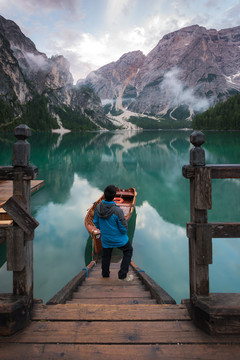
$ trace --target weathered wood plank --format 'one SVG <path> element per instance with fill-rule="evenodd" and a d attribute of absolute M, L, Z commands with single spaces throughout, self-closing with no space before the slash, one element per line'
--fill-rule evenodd
<path fill-rule="evenodd" d="M 240 223 L 210 223 L 210 224 L 212 228 L 212 237 L 217 238 L 230 238 L 228 237 L 235 238 L 239 238 L 240 236 Z"/>
<path fill-rule="evenodd" d="M 22 229 L 20 229 L 16 224 L 10 228 L 9 227 L 6 231 L 7 249 L 7 270 L 10 271 L 22 271 L 25 265 L 25 260 L 24 253 L 25 255 L 24 246 L 24 233 Z"/>
<path fill-rule="evenodd" d="M 110 268 L 113 269 L 120 269 L 121 263 L 121 261 L 117 262 L 111 262 L 110 264 Z M 101 263 L 99 263 L 99 269 L 101 269 Z M 131 269 L 131 266 L 130 267 Z"/>
<path fill-rule="evenodd" d="M 209 272 L 208 265 L 203 264 L 197 264 L 198 249 L 195 236 L 189 239 L 189 262 L 190 270 L 189 268 L 190 286 L 190 295 L 191 299 L 195 294 L 202 294 L 207 295 L 209 292 Z M 196 200 L 197 195 L 197 191 L 202 190 L 204 191 L 204 182 L 198 187 L 198 182 L 203 180 L 201 178 L 199 181 L 198 176 L 190 179 L 190 217 L 191 221 L 198 224 L 202 224 L 207 223 L 207 211 L 206 206 L 201 206 L 201 201 Z M 200 163 L 198 164 L 197 158 L 195 165 L 203 165 L 202 161 L 205 157 L 204 150 L 201 156 L 201 152 L 196 152 L 197 157 L 199 156 Z M 200 173 L 201 169 L 197 168 L 195 170 L 195 175 Z M 192 166 L 191 159 L 191 153 L 190 155 L 190 162 Z M 209 177 L 209 173 L 207 173 L 207 177 Z M 208 201 L 204 204 L 206 205 Z M 199 206 L 199 208 L 196 207 Z M 203 209 L 200 208 L 203 207 Z"/>
<path fill-rule="evenodd" d="M 92 277 L 92 274 L 91 276 L 85 279 L 85 281 L 80 285 L 83 287 L 92 285 L 99 286 L 123 286 L 122 281 L 118 281 L 120 280 L 117 278 L 110 277 L 108 278 L 96 277 Z M 142 285 L 142 284 L 139 278 L 138 279 L 136 275 L 136 278 L 132 280 L 134 281 L 128 282 L 124 281 L 124 286 L 129 286 L 131 287 L 133 285 Z"/>
<path fill-rule="evenodd" d="M 182 173 L 183 177 L 187 178 L 188 179 L 194 179 L 195 175 L 195 166 L 189 165 L 183 165 L 182 168 Z"/>
<path fill-rule="evenodd" d="M 29 316 L 26 316 L 28 310 L 31 305 L 31 300 L 26 296 L 16 296 L 12 294 L 0 294 L 0 336 L 8 336 L 17 331 L 18 331 L 28 324 L 29 320 L 30 320 Z"/>
<path fill-rule="evenodd" d="M 134 262 L 131 262 L 131 265 L 142 281 L 143 283 L 150 292 L 152 296 L 156 299 L 159 304 L 176 304 L 176 301 L 162 288 L 150 277 L 144 272 L 141 269 L 136 266 Z"/>
<path fill-rule="evenodd" d="M 183 343 L 187 344 L 214 343 L 219 344 L 229 342 L 239 344 L 239 336 L 211 336 L 196 328 L 192 322 L 186 321 L 144 321 L 118 322 L 104 322 L 100 321 L 96 322 L 78 321 L 70 322 L 72 321 L 41 321 L 37 322 L 33 321 L 25 330 L 8 338 L 9 343 L 58 343 L 99 344 L 150 344 L 154 343 L 161 344 L 172 344 Z M 5 339 L 0 337 L 0 343 L 4 343 Z"/>
<path fill-rule="evenodd" d="M 13 180 L 14 178 L 14 167 L 12 166 L 0 166 L 0 180 Z"/>
<path fill-rule="evenodd" d="M 14 312 L 15 311 L 17 310 L 28 301 L 28 297 L 26 296 L 21 296 L 15 295 L 8 293 L 3 293 L 5 294 L 0 294 L 0 312 L 1 314 Z"/>
<path fill-rule="evenodd" d="M 0 184 L 0 206 L 2 206 L 13 194 L 13 181 L 2 181 Z M 31 180 L 30 185 L 31 183 L 31 194 L 35 192 L 39 189 L 44 186 L 45 182 L 42 180 Z"/>
<path fill-rule="evenodd" d="M 195 294 L 196 290 L 196 262 L 195 253 L 196 255 L 195 246 L 195 238 L 191 236 L 192 237 L 189 237 L 189 278 L 190 297 L 191 299 L 194 294 Z"/>
<path fill-rule="evenodd" d="M 195 345 L 182 344 L 162 345 L 123 345 L 96 345 L 62 344 L 0 344 L 1 358 L 5 360 L 31 360 L 33 359 L 38 360 L 49 359 L 53 360 L 58 359 L 69 359 L 76 360 L 83 359 L 106 360 L 116 360 L 129 359 L 148 360 L 165 359 L 178 360 L 182 359 L 197 360 L 201 359 L 210 360 L 239 360 L 240 349 L 240 345 L 207 344 Z"/>
<path fill-rule="evenodd" d="M 150 298 L 150 293 L 141 289 L 139 289 L 138 285 L 137 287 L 133 285 L 132 287 L 127 287 L 129 286 L 118 288 L 109 286 L 104 288 L 97 286 L 95 288 L 87 287 L 87 286 L 82 288 L 80 287 L 78 292 L 73 293 L 73 299 L 82 299 L 86 298 L 90 299 L 91 298 L 95 299 L 110 298 L 133 298 L 135 297 Z"/>
<path fill-rule="evenodd" d="M 114 279 L 112 278 L 118 279 L 118 273 L 119 269 L 111 269 L 110 267 L 110 279 Z M 94 269 L 91 273 L 91 278 L 102 278 L 102 276 L 100 271 L 96 271 Z M 135 276 L 136 276 L 136 273 L 134 271 L 130 271 L 127 273 Z"/>
<path fill-rule="evenodd" d="M 221 293 L 219 294 L 211 294 L 207 297 L 202 297 L 202 296 L 194 298 L 194 321 L 196 324 L 198 326 L 211 334 L 240 334 L 240 294 L 227 294 Z"/>
<path fill-rule="evenodd" d="M 101 299 L 101 302 L 104 304 L 115 305 L 120 305 L 124 304 L 128 305 L 147 304 L 157 304 L 156 299 L 146 298 L 138 297 L 135 297 L 131 298 L 105 298 Z M 72 303 L 75 304 L 96 304 L 96 299 L 89 299 L 85 298 L 87 299 L 72 299 L 71 301 L 67 301 L 66 304 Z M 97 303 L 100 304 L 100 299 L 99 300 L 98 298 Z"/>
<path fill-rule="evenodd" d="M 236 178 L 240 178 L 240 165 L 238 164 L 229 164 L 231 165 L 225 164 L 213 164 L 209 165 L 204 166 L 211 171 L 211 178 L 214 179 Z M 189 179 L 194 178 L 195 174 L 196 167 L 191 165 L 184 165 L 182 168 L 182 173 L 184 177 Z"/>
<path fill-rule="evenodd" d="M 196 209 L 203 210 L 211 209 L 212 207 L 212 197 L 211 176 L 211 170 L 205 167 L 199 167 L 201 168 L 196 168 L 195 173 L 195 202 L 194 204 Z"/>
<path fill-rule="evenodd" d="M 18 172 L 18 169 L 12 166 L 1 166 L 0 169 L 0 180 L 14 180 L 17 172 Z M 27 166 L 22 168 L 23 178 L 25 180 L 27 180 L 36 179 L 38 175 L 38 168 L 35 166 Z"/>
<path fill-rule="evenodd" d="M 207 224 L 197 224 L 196 227 L 196 261 L 198 265 L 205 265 L 212 264 L 212 238 L 211 233 L 212 233 L 211 229 L 211 225 Z"/>
<path fill-rule="evenodd" d="M 222 179 L 227 178 L 240 178 L 240 165 L 238 164 L 213 164 L 205 166 L 211 170 L 211 177 L 214 178 Z"/>
<path fill-rule="evenodd" d="M 34 306 L 32 314 L 32 320 L 36 321 L 37 320 L 76 320 L 97 321 L 102 320 L 106 321 L 113 320 L 126 320 L 130 321 L 135 320 L 150 320 L 154 321 L 159 320 L 165 320 L 170 321 L 183 320 L 190 321 L 191 319 L 187 309 L 185 305 L 167 305 L 169 306 L 155 304 L 151 305 L 138 305 L 134 306 L 130 305 L 95 305 L 97 304 L 92 305 L 64 304 L 52 306 L 38 304 Z"/>
<path fill-rule="evenodd" d="M 25 232 L 29 235 L 32 234 L 32 233 L 39 224 L 25 209 L 23 205 L 16 196 L 12 196 L 3 206 L 4 210 L 6 211 L 19 226 Z"/>
<path fill-rule="evenodd" d="M 30 184 L 31 186 L 31 194 L 36 192 L 40 189 L 45 185 L 45 181 L 43 180 L 31 180 Z"/>
<path fill-rule="evenodd" d="M 240 316 L 240 293 L 210 293 L 208 297 L 200 296 L 199 295 L 196 299 L 197 302 L 199 307 L 203 310 L 216 315 L 224 315 L 222 314 L 230 315 L 234 315 L 239 314 Z"/>
<path fill-rule="evenodd" d="M 240 223 L 212 223 L 212 222 L 205 225 L 206 226 L 211 226 L 211 234 L 212 238 L 239 238 L 240 236 Z M 191 238 L 196 236 L 196 224 L 192 223 L 187 223 L 187 238 Z M 204 224 L 201 225 L 204 226 Z"/>
<path fill-rule="evenodd" d="M 206 296 L 209 295 L 209 270 L 208 265 L 196 264 L 196 295 L 202 295 Z"/>
<path fill-rule="evenodd" d="M 136 281 L 137 281 L 134 285 L 132 280 L 130 285 L 129 286 L 129 282 L 124 281 L 116 279 L 116 280 L 111 283 L 110 281 L 109 284 L 89 284 L 87 280 L 85 286 L 80 285 L 78 288 L 78 292 L 97 292 L 95 291 L 101 292 L 104 288 L 104 291 L 110 292 L 114 292 L 114 291 L 118 292 L 125 291 L 132 292 L 134 293 L 135 291 L 140 292 L 145 292 L 147 291 L 144 285 L 137 278 Z M 121 282 L 116 287 L 115 282 L 118 283 Z"/>

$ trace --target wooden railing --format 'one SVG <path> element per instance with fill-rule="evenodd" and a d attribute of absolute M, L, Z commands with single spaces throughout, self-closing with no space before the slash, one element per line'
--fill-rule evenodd
<path fill-rule="evenodd" d="M 240 178 L 240 165 L 205 165 L 205 153 L 201 146 L 205 141 L 203 132 L 193 132 L 190 138 L 191 143 L 195 146 L 190 151 L 190 165 L 183 166 L 183 176 L 190 179 L 190 200 L 191 222 L 187 224 L 187 235 L 189 239 L 189 255 L 190 295 L 190 299 L 195 295 L 209 295 L 209 264 L 212 264 L 212 238 L 240 238 L 240 223 L 208 223 L 207 211 L 212 208 L 212 179 Z"/>
<path fill-rule="evenodd" d="M 38 173 L 37 168 L 29 165 L 30 155 L 30 145 L 26 139 L 31 135 L 31 130 L 25 125 L 20 125 L 14 129 L 14 135 L 18 140 L 13 147 L 13 155 L 12 166 L 8 166 L 0 167 L 0 181 L 13 180 L 13 195 L 8 201 L 0 206 L 6 211 L 8 218 L 13 220 L 11 224 L 0 227 L 0 237 L 1 242 L 6 241 L 7 247 L 7 270 L 13 272 L 13 292 L 10 294 L 0 294 L 0 334 L 10 334 L 22 327 L 29 318 L 33 299 L 33 245 L 34 229 L 38 226 L 38 222 L 30 215 L 30 198 L 31 188 L 30 181 L 36 178 Z"/>
<path fill-rule="evenodd" d="M 208 222 L 208 210 L 212 208 L 212 179 L 240 178 L 240 165 L 205 165 L 205 153 L 201 146 L 205 141 L 203 132 L 193 132 L 190 138 L 191 143 L 195 146 L 190 151 L 190 165 L 183 166 L 183 176 L 190 180 L 190 204 L 191 218 L 189 223 L 187 223 L 187 235 L 189 239 L 189 267 L 190 289 L 190 299 L 189 304 L 191 309 L 191 313 L 195 324 L 211 334 L 240 334 L 240 293 L 209 293 L 209 264 L 213 263 L 212 244 L 212 238 L 240 238 L 240 223 L 214 223 Z"/>

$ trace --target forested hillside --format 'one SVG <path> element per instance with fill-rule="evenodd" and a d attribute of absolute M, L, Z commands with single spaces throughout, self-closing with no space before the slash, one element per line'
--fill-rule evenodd
<path fill-rule="evenodd" d="M 203 129 L 208 130 L 212 129 L 223 130 L 240 130 L 240 94 L 230 97 L 226 102 L 217 104 L 203 113 L 196 115 L 193 120 L 193 129 Z"/>

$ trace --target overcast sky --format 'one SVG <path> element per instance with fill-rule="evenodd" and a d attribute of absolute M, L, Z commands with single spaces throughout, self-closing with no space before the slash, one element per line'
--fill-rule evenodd
<path fill-rule="evenodd" d="M 240 0 L 234 0 L 109 0 L 0 0 L 0 14 L 6 18 L 15 21 L 20 27 L 24 34 L 34 42 L 38 50 L 50 56 L 58 54 L 64 55 L 69 61 L 71 65 L 71 71 L 75 80 L 83 78 L 91 71 L 112 61 L 118 60 L 120 56 L 129 51 L 142 50 L 145 55 L 152 49 L 165 34 L 179 29 L 183 27 L 196 24 L 206 27 L 207 29 L 214 28 L 218 30 L 240 25 Z"/>

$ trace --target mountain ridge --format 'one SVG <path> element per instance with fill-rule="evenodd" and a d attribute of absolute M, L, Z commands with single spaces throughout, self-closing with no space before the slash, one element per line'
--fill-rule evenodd
<path fill-rule="evenodd" d="M 206 109 L 220 101 L 224 101 L 230 96 L 240 91 L 240 26 L 218 31 L 214 29 L 207 30 L 204 26 L 192 25 L 165 35 L 151 51 L 146 55 L 130 83 L 133 96 L 132 100 L 125 103 L 127 109 L 138 113 L 154 115 L 160 117 L 165 116 L 174 120 L 174 111 L 182 107 L 187 108 L 185 119 L 191 119 L 193 115 Z M 113 88 L 115 74 L 121 66 L 123 75 L 128 71 L 128 67 L 124 67 L 121 63 L 122 56 L 118 61 L 104 66 L 89 74 L 85 79 L 85 83 L 90 84 L 100 97 L 103 103 L 107 101 L 101 89 L 104 87 L 108 89 L 108 95 L 112 92 L 115 96 L 110 99 L 115 106 L 121 108 L 121 101 L 119 93 L 123 92 L 122 98 L 129 93 L 123 91 L 127 88 L 124 76 L 122 84 L 118 89 L 118 95 Z M 130 63 L 134 62 L 135 51 L 124 55 L 131 58 Z M 112 71 L 112 77 L 108 76 Z"/>
<path fill-rule="evenodd" d="M 69 62 L 61 54 L 49 58 L 42 52 L 38 51 L 32 40 L 25 36 L 17 24 L 0 16 L 0 131 L 11 129 L 23 121 L 35 130 L 67 129 L 72 130 L 90 130 L 123 128 L 127 129 L 148 128 L 139 124 L 150 121 L 153 128 L 165 128 L 170 121 L 175 129 L 181 123 L 189 127 L 195 114 L 201 113 L 219 102 L 225 101 L 231 96 L 240 92 L 240 26 L 221 30 L 210 29 L 197 25 L 188 26 L 165 35 L 146 56 L 139 50 L 123 54 L 117 61 L 109 63 L 90 73 L 84 80 L 80 80 L 74 86 Z M 164 119 L 168 119 L 163 126 Z"/>
<path fill-rule="evenodd" d="M 68 129 L 73 130 L 95 129 L 105 128 L 108 124 L 99 98 L 92 89 L 86 88 L 86 86 L 74 86 L 69 63 L 62 55 L 53 56 L 49 58 L 43 53 L 38 51 L 34 43 L 27 37 L 22 32 L 18 25 L 12 21 L 0 16 L 0 98 L 1 105 L 0 116 L 0 130 L 8 130 L 20 123 L 19 122 L 24 121 L 35 130 L 50 130 L 53 128 L 61 128 L 64 122 Z M 66 112 L 75 121 L 67 121 L 65 114 Z"/>

